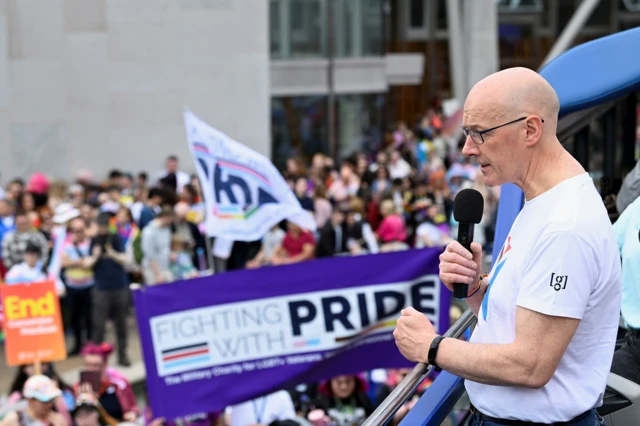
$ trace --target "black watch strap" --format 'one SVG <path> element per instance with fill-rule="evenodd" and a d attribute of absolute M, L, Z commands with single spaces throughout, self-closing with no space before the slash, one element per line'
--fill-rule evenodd
<path fill-rule="evenodd" d="M 440 342 L 445 338 L 442 336 L 437 336 L 432 342 L 429 349 L 428 356 L 428 364 L 434 366 L 437 372 L 441 372 L 441 368 L 440 368 L 436 365 L 435 360 L 437 356 L 437 352 L 439 347 Z"/>

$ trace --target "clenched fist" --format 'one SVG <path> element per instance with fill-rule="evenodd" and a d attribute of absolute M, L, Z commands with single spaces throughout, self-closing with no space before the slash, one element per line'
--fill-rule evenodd
<path fill-rule="evenodd" d="M 404 357 L 410 361 L 427 363 L 429 348 L 433 340 L 437 335 L 433 326 L 429 320 L 423 313 L 419 312 L 412 307 L 402 309 L 401 316 L 397 321 L 396 328 L 393 333 L 398 348 Z"/>

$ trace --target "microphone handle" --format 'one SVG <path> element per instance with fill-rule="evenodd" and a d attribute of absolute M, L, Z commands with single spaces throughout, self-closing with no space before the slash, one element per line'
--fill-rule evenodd
<path fill-rule="evenodd" d="M 471 243 L 473 242 L 474 232 L 474 223 L 469 223 L 461 222 L 459 224 L 457 241 L 466 249 L 471 253 Z M 462 283 L 454 283 L 454 297 L 461 299 L 468 297 L 468 284 Z"/>

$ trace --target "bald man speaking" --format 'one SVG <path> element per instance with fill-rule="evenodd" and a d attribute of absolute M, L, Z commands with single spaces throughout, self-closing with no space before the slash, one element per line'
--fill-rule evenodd
<path fill-rule="evenodd" d="M 476 159 L 489 187 L 511 182 L 523 190 L 526 202 L 514 223 L 490 274 L 481 280 L 482 249 L 474 242 L 469 253 L 457 242 L 450 243 L 440 257 L 440 278 L 450 290 L 454 283 L 469 283 L 469 297 L 465 300 L 477 317 L 478 323 L 469 342 L 437 336 L 432 325 L 424 315 L 410 308 L 404 310 L 394 333 L 398 348 L 407 359 L 432 364 L 463 378 L 472 404 L 473 425 L 519 425 L 542 424 L 590 426 L 604 424 L 595 411 L 602 401 L 614 350 L 620 311 L 621 268 L 615 236 L 606 210 L 592 180 L 582 167 L 561 145 L 556 137 L 559 103 L 555 90 L 539 75 L 529 69 L 513 68 L 496 73 L 477 83 L 470 92 L 464 106 L 463 129 L 466 136 L 463 154 Z"/>

